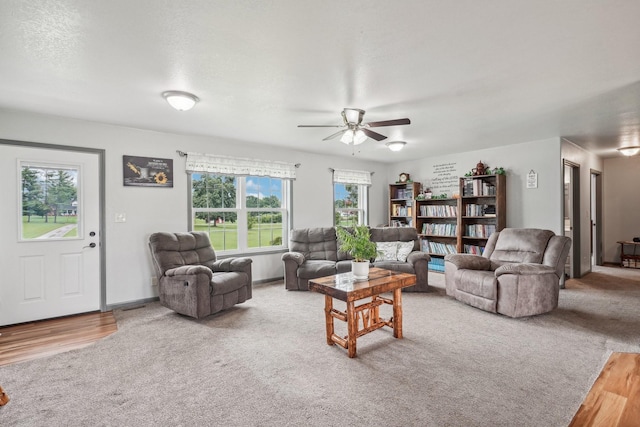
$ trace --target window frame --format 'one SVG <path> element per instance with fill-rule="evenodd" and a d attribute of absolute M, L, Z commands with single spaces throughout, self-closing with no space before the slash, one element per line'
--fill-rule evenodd
<path fill-rule="evenodd" d="M 284 252 L 288 251 L 288 234 L 291 227 L 292 186 L 291 179 L 268 177 L 273 180 L 280 180 L 282 196 L 280 208 L 267 207 L 263 208 L 250 208 L 246 207 L 247 189 L 247 178 L 265 178 L 261 176 L 249 175 L 238 175 L 204 172 L 187 172 L 188 178 L 188 206 L 189 210 L 188 229 L 193 231 L 195 222 L 195 213 L 200 212 L 231 212 L 236 213 L 237 233 L 237 249 L 226 250 L 215 248 L 216 254 L 221 258 L 246 254 L 256 255 L 261 254 Z M 204 175 L 230 177 L 234 177 L 236 181 L 236 206 L 232 208 L 193 208 L 193 173 Z M 249 212 L 275 212 L 281 212 L 282 218 L 282 241 L 280 245 L 272 246 L 248 247 L 248 241 L 249 230 L 247 221 Z"/>

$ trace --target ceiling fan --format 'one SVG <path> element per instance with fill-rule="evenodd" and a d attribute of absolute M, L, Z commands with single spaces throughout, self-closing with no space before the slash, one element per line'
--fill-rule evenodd
<path fill-rule="evenodd" d="M 368 137 L 377 141 L 381 141 L 387 138 L 387 137 L 368 128 L 388 126 L 405 125 L 410 124 L 410 119 L 406 118 L 373 122 L 363 123 L 362 122 L 365 111 L 360 109 L 348 108 L 344 108 L 341 113 L 343 120 L 343 125 L 298 125 L 298 127 L 330 127 L 345 128 L 323 139 L 324 140 L 329 140 L 340 137 L 340 141 L 348 145 L 358 145 L 364 142 Z"/>

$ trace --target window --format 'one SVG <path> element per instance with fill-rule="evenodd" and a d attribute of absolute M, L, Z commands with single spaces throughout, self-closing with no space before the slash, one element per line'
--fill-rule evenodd
<path fill-rule="evenodd" d="M 362 185 L 338 183 L 334 183 L 334 224 L 337 226 L 349 226 L 366 224 L 367 212 L 367 187 Z"/>
<path fill-rule="evenodd" d="M 34 239 L 78 239 L 79 216 L 78 201 L 78 184 L 79 166 L 64 166 L 40 165 L 21 161 L 21 206 L 20 237 L 22 241 Z"/>
<path fill-rule="evenodd" d="M 339 226 L 368 225 L 368 186 L 371 185 L 371 173 L 365 171 L 345 170 L 333 169 L 334 193 L 334 225 Z"/>
<path fill-rule="evenodd" d="M 290 180 L 260 176 L 238 176 L 195 172 L 191 174 L 191 230 L 208 232 L 213 246 L 217 252 L 243 252 L 270 249 L 280 249 L 287 240 L 286 230 L 290 228 L 289 223 Z"/>

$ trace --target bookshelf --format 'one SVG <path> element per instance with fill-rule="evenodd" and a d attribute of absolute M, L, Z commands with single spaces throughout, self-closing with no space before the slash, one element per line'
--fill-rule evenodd
<path fill-rule="evenodd" d="M 417 182 L 408 182 L 402 183 L 389 184 L 389 226 L 402 226 L 415 227 L 415 199 L 420 192 L 421 183 Z"/>
<path fill-rule="evenodd" d="M 415 201 L 416 209 L 416 227 L 421 243 L 421 250 L 428 253 L 431 257 L 429 264 L 429 269 L 433 271 L 444 272 L 444 256 L 449 253 L 455 253 L 459 252 L 458 241 L 458 233 L 459 199 L 450 198 L 448 199 L 427 199 Z"/>
<path fill-rule="evenodd" d="M 460 212 L 458 226 L 459 230 L 458 251 L 465 253 L 481 254 L 490 235 L 496 231 L 500 231 L 506 227 L 506 175 L 480 175 L 482 176 L 460 177 L 460 188 L 461 202 L 459 206 Z"/>

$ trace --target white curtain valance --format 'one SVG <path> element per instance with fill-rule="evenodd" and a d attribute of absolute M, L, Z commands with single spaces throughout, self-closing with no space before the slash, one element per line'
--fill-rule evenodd
<path fill-rule="evenodd" d="M 186 169 L 187 172 L 205 172 L 226 175 L 265 176 L 286 179 L 296 179 L 295 168 L 295 164 L 283 162 L 225 156 L 187 152 Z"/>
<path fill-rule="evenodd" d="M 361 185 L 365 185 L 369 186 L 372 184 L 371 179 L 371 173 L 367 171 L 352 170 L 338 169 L 333 169 L 333 181 L 337 183 L 356 184 Z"/>

